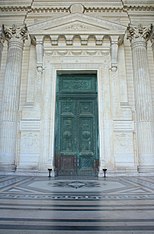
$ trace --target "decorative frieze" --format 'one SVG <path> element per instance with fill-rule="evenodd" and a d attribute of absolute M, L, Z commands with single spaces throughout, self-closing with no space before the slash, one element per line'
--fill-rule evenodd
<path fill-rule="evenodd" d="M 154 6 L 147 4 L 149 5 L 132 5 L 124 4 L 120 6 L 100 6 L 98 5 L 97 7 L 93 6 L 88 6 L 90 7 L 84 6 L 82 8 L 82 4 L 74 4 L 70 6 L 58 6 L 58 5 L 54 7 L 46 6 L 48 7 L 40 6 L 36 7 L 32 6 L 1 6 L 0 9 L 3 12 L 19 12 L 38 13 L 72 13 L 81 12 L 86 14 L 87 13 L 93 13 L 116 12 L 136 11 L 143 11 L 149 12 L 147 11 L 153 12 L 154 10 Z M 76 6 L 76 7 L 73 5 L 79 5 L 79 7 Z"/>
<path fill-rule="evenodd" d="M 116 6 L 110 7 L 85 7 L 85 13 L 95 13 L 99 12 L 97 13 L 112 12 L 120 12 L 135 11 L 154 11 L 154 7 L 152 6 L 128 6 L 124 4 L 122 5 L 124 6 L 118 7 L 114 7 Z"/>
<path fill-rule="evenodd" d="M 82 34 L 81 31 L 85 32 L 86 28 L 84 25 L 80 24 L 75 24 L 77 25 L 67 26 L 66 28 L 67 32 L 68 30 L 72 31 L 73 29 L 74 33 L 75 34 L 65 34 L 57 35 L 59 34 L 54 35 L 50 35 L 51 43 L 54 46 L 58 46 L 60 43 L 61 38 L 63 37 L 63 43 L 67 46 L 73 46 L 75 43 L 76 36 L 78 39 L 78 43 L 81 45 L 85 45 L 86 47 L 89 43 L 89 42 L 91 35 L 86 33 Z M 104 37 L 103 33 L 102 35 L 95 34 L 92 38 L 93 38 L 93 44 L 95 44 L 97 46 L 102 46 Z M 78 30 L 80 30 L 80 35 L 78 31 Z M 114 40 L 113 42 L 115 42 Z M 118 41 L 117 43 L 119 43 Z M 75 32 L 76 31 L 78 32 Z M 119 36 L 118 37 L 119 39 Z"/>
<path fill-rule="evenodd" d="M 50 48 L 46 50 L 46 54 L 51 55 L 54 57 L 57 56 L 80 56 L 78 55 L 83 56 L 100 56 L 104 58 L 105 60 L 106 58 L 108 62 L 109 60 L 109 48 L 107 49 L 101 50 L 103 49 L 88 49 L 84 48 L 80 49 L 71 48 L 67 49 L 63 50 L 65 49 L 56 48 L 54 49 Z"/>
<path fill-rule="evenodd" d="M 29 5 L 28 7 L 24 6 L 1 6 L 0 9 L 2 12 L 14 12 L 18 11 L 16 12 L 23 11 L 21 12 L 26 11 L 31 12 L 31 8 Z"/>

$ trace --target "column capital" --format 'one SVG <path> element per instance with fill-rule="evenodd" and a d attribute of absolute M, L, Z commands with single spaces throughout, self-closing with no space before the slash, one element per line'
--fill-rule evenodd
<path fill-rule="evenodd" d="M 145 27 L 141 24 L 140 24 L 137 26 L 136 26 L 129 24 L 127 28 L 127 39 L 128 39 L 132 42 L 140 41 L 141 42 L 147 42 L 150 38 L 153 28 L 153 25 L 152 24 L 146 27 Z"/>
<path fill-rule="evenodd" d="M 28 31 L 26 25 L 24 25 L 20 27 L 16 26 L 18 25 L 13 24 L 12 27 L 4 27 L 4 31 L 6 39 L 6 40 L 10 41 L 8 40 L 16 39 L 24 42 L 28 37 Z"/>
<path fill-rule="evenodd" d="M 152 31 L 150 39 L 151 41 L 153 45 L 154 43 L 154 25 L 152 28 Z"/>
<path fill-rule="evenodd" d="M 0 43 L 2 44 L 4 42 L 5 38 L 4 29 L 4 25 L 0 26 Z"/>

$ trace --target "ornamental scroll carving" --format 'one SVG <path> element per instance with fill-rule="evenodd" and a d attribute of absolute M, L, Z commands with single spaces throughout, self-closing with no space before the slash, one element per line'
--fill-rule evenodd
<path fill-rule="evenodd" d="M 4 27 L 4 31 L 6 39 L 9 40 L 13 38 L 19 39 L 25 41 L 27 38 L 28 40 L 28 31 L 26 25 L 25 25 L 22 27 L 18 27 L 14 24 L 13 23 L 12 27 L 8 28 Z"/>
<path fill-rule="evenodd" d="M 2 44 L 3 43 L 5 39 L 4 30 L 4 26 L 3 24 L 0 28 L 0 43 Z"/>
<path fill-rule="evenodd" d="M 154 26 L 152 26 L 152 31 L 150 39 L 153 44 L 154 44 Z"/>
<path fill-rule="evenodd" d="M 150 38 L 152 31 L 153 28 L 152 23 L 150 26 L 146 27 L 145 27 L 141 24 L 140 23 L 137 27 L 130 24 L 129 24 L 127 28 L 127 39 L 129 39 L 131 41 L 136 39 L 148 41 Z"/>

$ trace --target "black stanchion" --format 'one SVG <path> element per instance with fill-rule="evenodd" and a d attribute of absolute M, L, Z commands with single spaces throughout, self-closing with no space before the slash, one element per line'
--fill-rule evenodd
<path fill-rule="evenodd" d="M 48 168 L 49 174 L 48 178 L 49 177 L 51 177 L 51 175 L 52 169 L 50 168 Z"/>
<path fill-rule="evenodd" d="M 107 169 L 105 168 L 104 170 L 103 168 L 104 178 L 106 178 Z"/>

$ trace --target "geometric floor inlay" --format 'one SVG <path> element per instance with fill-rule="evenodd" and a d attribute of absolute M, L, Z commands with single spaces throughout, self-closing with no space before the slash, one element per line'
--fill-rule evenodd
<path fill-rule="evenodd" d="M 144 177 L 140 176 L 129 176 L 88 179 L 83 178 L 72 178 L 68 179 L 60 178 L 53 178 L 33 176 L 21 176 L 14 175 L 10 176 L 0 176 L 0 234 L 75 234 L 154 234 L 154 176 L 148 176 Z"/>

